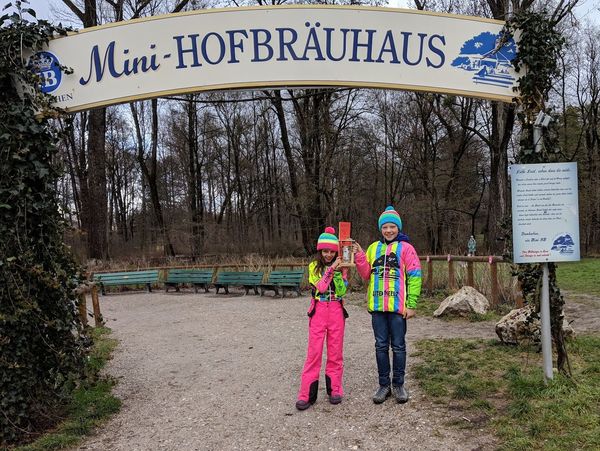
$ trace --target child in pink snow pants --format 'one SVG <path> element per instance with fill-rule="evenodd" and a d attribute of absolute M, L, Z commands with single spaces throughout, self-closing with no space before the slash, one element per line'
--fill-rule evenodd
<path fill-rule="evenodd" d="M 343 343 L 345 323 L 345 319 L 348 315 L 343 305 L 343 298 L 347 289 L 347 272 L 346 267 L 340 271 L 339 267 L 341 260 L 338 256 L 338 241 L 333 227 L 327 227 L 324 232 L 318 237 L 317 248 L 317 259 L 309 264 L 309 281 L 312 287 L 312 295 L 311 304 L 308 312 L 309 320 L 309 330 L 307 354 L 301 378 L 301 384 L 296 405 L 297 410 L 304 410 L 314 404 L 317 398 L 322 356 L 324 343 L 327 342 L 327 358 L 325 372 L 326 387 L 329 398 L 330 404 L 338 404 L 342 401 L 343 393 L 342 383 L 343 373 Z"/>

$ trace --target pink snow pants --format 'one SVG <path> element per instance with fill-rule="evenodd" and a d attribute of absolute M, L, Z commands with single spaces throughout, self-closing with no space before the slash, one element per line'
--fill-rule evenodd
<path fill-rule="evenodd" d="M 325 372 L 328 395 L 343 396 L 342 380 L 343 374 L 343 345 L 345 322 L 342 305 L 340 301 L 322 302 L 312 300 L 316 305 L 314 314 L 309 320 L 309 330 L 307 354 L 301 378 L 301 384 L 297 399 L 312 402 L 316 401 L 317 390 L 322 360 L 324 342 L 327 341 L 327 358 Z"/>

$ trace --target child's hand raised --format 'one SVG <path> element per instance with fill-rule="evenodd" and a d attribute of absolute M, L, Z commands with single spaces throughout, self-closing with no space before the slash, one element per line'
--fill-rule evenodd
<path fill-rule="evenodd" d="M 353 252 L 355 253 L 362 252 L 363 250 L 359 243 L 355 241 L 353 244 Z"/>
<path fill-rule="evenodd" d="M 332 264 L 331 267 L 334 271 L 337 270 L 341 263 L 342 262 L 341 257 L 338 256 Z"/>

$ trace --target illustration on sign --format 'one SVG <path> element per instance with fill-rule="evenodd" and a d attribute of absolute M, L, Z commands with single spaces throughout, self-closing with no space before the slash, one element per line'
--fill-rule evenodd
<path fill-rule="evenodd" d="M 56 90 L 60 86 L 62 78 L 62 72 L 58 58 L 50 52 L 46 51 L 42 51 L 34 54 L 29 61 L 28 67 L 41 78 L 40 90 L 44 93 L 48 94 Z"/>
<path fill-rule="evenodd" d="M 483 32 L 464 43 L 460 51 L 460 55 L 452 61 L 451 65 L 467 71 L 475 72 L 473 79 L 474 83 L 479 84 L 486 84 L 507 87 L 512 87 L 515 79 L 511 74 L 512 65 L 511 61 L 515 58 L 517 52 L 515 41 L 511 38 L 507 40 L 504 44 L 500 45 L 503 38 L 502 33 L 496 34 L 488 32 Z"/>
<path fill-rule="evenodd" d="M 559 235 L 554 239 L 551 251 L 557 252 L 561 254 L 573 254 L 575 245 L 574 241 L 568 233 L 564 233 Z"/>

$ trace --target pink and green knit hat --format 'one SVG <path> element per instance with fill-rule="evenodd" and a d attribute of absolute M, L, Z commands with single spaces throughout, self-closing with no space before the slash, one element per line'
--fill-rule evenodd
<path fill-rule="evenodd" d="M 335 229 L 332 227 L 326 227 L 323 233 L 319 236 L 317 243 L 317 250 L 330 249 L 328 250 L 338 251 L 339 247 L 338 246 L 338 239 L 335 235 Z"/>
<path fill-rule="evenodd" d="M 389 223 L 395 224 L 400 232 L 402 229 L 402 221 L 399 214 L 395 210 L 393 206 L 388 206 L 383 213 L 382 212 L 379 218 L 378 223 L 379 230 L 381 230 L 384 224 Z"/>

